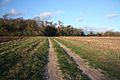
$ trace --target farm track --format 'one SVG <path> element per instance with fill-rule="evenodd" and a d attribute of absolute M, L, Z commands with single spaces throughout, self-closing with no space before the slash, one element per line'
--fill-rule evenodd
<path fill-rule="evenodd" d="M 87 75 L 93 80 L 110 80 L 110 79 L 99 71 L 90 67 L 89 67 L 86 65 L 84 60 L 79 56 L 72 51 L 64 45 L 56 40 L 55 40 L 68 54 L 69 55 L 72 57 L 73 57 L 74 60 L 79 67 L 83 72 L 83 73 Z"/>
<path fill-rule="evenodd" d="M 49 54 L 48 58 L 49 62 L 47 67 L 48 71 L 48 79 L 46 80 L 63 80 L 61 74 L 60 70 L 59 69 L 57 61 L 57 57 L 54 49 L 50 39 L 49 40 L 49 48 L 50 46 L 49 50 Z"/>

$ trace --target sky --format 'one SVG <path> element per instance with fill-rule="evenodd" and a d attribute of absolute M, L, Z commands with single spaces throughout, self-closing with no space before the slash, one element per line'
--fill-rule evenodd
<path fill-rule="evenodd" d="M 120 0 L 0 0 L 0 16 L 1 18 L 4 14 L 5 15 L 16 18 L 18 17 L 22 17 L 26 19 L 35 18 L 33 17 L 39 16 L 42 20 L 46 20 L 56 22 L 59 20 L 61 20 L 64 24 L 65 25 L 71 25 L 77 28 L 82 28 L 86 30 L 97 31 L 103 31 L 107 30 L 120 31 Z"/>

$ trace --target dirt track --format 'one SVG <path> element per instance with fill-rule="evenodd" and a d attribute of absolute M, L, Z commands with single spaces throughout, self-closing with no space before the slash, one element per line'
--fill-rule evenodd
<path fill-rule="evenodd" d="M 56 40 L 55 40 L 68 54 L 69 55 L 72 57 L 73 57 L 74 60 L 79 67 L 83 72 L 84 73 L 89 76 L 92 80 L 109 80 L 111 79 L 107 79 L 109 78 L 100 72 L 100 71 L 87 66 L 85 63 L 85 62 L 80 56 L 76 54 L 68 48 Z"/>
<path fill-rule="evenodd" d="M 49 38 L 49 46 L 50 46 L 48 59 L 49 61 L 47 68 L 48 68 L 48 80 L 63 80 L 61 76 L 61 73 L 58 67 L 57 58 L 56 54 L 55 53 L 54 48 L 52 46 L 51 40 Z"/>

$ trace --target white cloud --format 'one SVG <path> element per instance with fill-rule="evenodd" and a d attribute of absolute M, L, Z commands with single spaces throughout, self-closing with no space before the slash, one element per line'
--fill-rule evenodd
<path fill-rule="evenodd" d="M 13 17 L 14 17 L 22 15 L 22 13 L 15 11 L 17 10 L 13 8 L 14 9 L 10 9 L 12 10 L 8 13 Z"/>
<path fill-rule="evenodd" d="M 8 13 L 2 16 L 5 18 L 10 17 L 16 17 L 22 15 L 22 13 L 17 12 L 16 9 L 12 8 L 14 9 L 10 9 L 12 10 Z"/>
<path fill-rule="evenodd" d="M 11 9 L 10 13 L 13 14 L 17 14 L 17 12 L 14 8 L 12 9 Z"/>
<path fill-rule="evenodd" d="M 42 19 L 40 20 L 48 20 L 52 19 L 52 18 L 54 15 L 54 13 L 50 12 L 44 12 L 42 13 L 38 16 Z"/>
<path fill-rule="evenodd" d="M 64 10 L 60 10 L 56 11 L 56 14 L 59 14 L 64 13 Z"/>
<path fill-rule="evenodd" d="M 113 13 L 106 16 L 107 19 L 111 19 L 119 16 L 119 14 L 115 13 Z"/>
<path fill-rule="evenodd" d="M 80 17 L 76 19 L 78 20 L 76 21 L 80 22 L 84 21 L 84 19 Z"/>
<path fill-rule="evenodd" d="M 44 12 L 39 15 L 37 16 L 39 16 L 41 20 L 50 20 L 57 15 L 62 14 L 60 13 L 64 13 L 64 11 L 62 10 L 58 10 L 54 12 Z"/>

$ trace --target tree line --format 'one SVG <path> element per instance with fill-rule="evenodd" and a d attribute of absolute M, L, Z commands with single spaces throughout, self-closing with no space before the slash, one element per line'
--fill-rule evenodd
<path fill-rule="evenodd" d="M 59 23 L 55 23 L 46 21 L 42 21 L 37 17 L 33 18 L 35 19 L 26 19 L 20 18 L 12 19 L 0 18 L 0 36 L 109 36 L 107 35 L 112 36 L 120 36 L 120 32 L 113 32 L 107 31 L 103 33 L 97 33 L 91 32 L 87 34 L 86 35 L 83 29 L 81 29 L 75 28 L 71 25 L 64 26 L 62 22 L 60 21 L 57 22 Z"/>
<path fill-rule="evenodd" d="M 37 21 L 34 19 L 26 19 L 26 20 L 22 18 L 12 19 L 7 19 L 1 18 L 0 21 L 0 36 L 83 36 L 84 34 L 82 30 L 82 29 L 73 28 L 73 26 L 69 25 L 68 26 L 64 26 L 62 22 L 60 21 L 58 21 L 58 24 L 56 23 L 45 21 Z"/>

